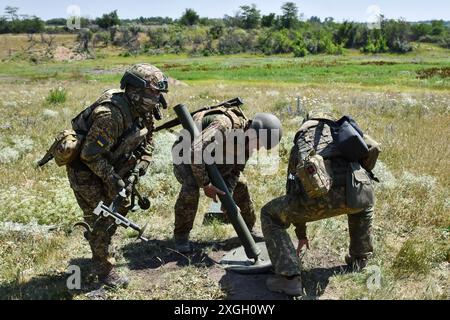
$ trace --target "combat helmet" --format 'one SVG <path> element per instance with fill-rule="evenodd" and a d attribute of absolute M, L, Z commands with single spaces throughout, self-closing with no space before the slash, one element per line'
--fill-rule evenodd
<path fill-rule="evenodd" d="M 257 113 L 251 121 L 250 128 L 256 131 L 260 144 L 265 147 L 268 151 L 278 145 L 281 140 L 282 136 L 282 125 L 280 120 L 274 115 L 270 113 Z M 262 134 L 263 130 L 267 131 L 267 134 Z"/>
<path fill-rule="evenodd" d="M 140 89 L 150 88 L 156 91 L 167 93 L 169 89 L 168 79 L 160 69 L 150 64 L 142 63 L 134 65 L 129 69 L 125 73 L 121 80 L 121 89 L 125 89 L 129 86 Z"/>
<path fill-rule="evenodd" d="M 162 93 L 167 93 L 169 89 L 168 79 L 161 70 L 154 66 L 149 64 L 142 63 L 134 65 L 126 71 L 121 81 L 121 88 L 132 101 L 136 111 L 140 114 L 146 116 L 153 113 L 154 118 L 158 120 L 162 120 L 162 114 L 160 107 L 167 109 L 168 105 Z"/>

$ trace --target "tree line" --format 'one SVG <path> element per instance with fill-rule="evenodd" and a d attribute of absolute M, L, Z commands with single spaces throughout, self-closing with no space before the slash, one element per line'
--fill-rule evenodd
<path fill-rule="evenodd" d="M 375 53 L 390 52 L 403 53 L 412 51 L 412 41 L 435 43 L 450 49 L 450 26 L 440 19 L 428 22 L 414 23 L 398 19 L 390 19 L 380 16 L 379 24 L 375 27 L 368 24 L 349 21 L 337 22 L 332 18 L 321 19 L 317 17 L 304 18 L 296 4 L 291 2 L 282 4 L 280 16 L 273 13 L 263 15 L 256 5 L 242 5 L 234 16 L 225 15 L 222 19 L 201 18 L 194 9 L 187 9 L 179 19 L 156 17 L 129 19 L 120 19 L 116 10 L 95 19 L 81 18 L 81 28 L 78 38 L 84 42 L 84 47 L 89 48 L 89 44 L 120 45 L 134 53 L 145 52 L 150 54 L 187 52 L 191 54 L 206 55 L 251 52 L 270 54 L 292 53 L 298 57 L 317 53 L 341 54 L 344 49 L 358 49 L 366 53 Z M 19 15 L 16 7 L 6 7 L 4 16 L 0 17 L 0 33 L 31 33 L 52 32 L 69 32 L 66 28 L 66 19 L 60 18 L 43 21 L 39 18 Z M 139 38 L 139 33 L 145 33 L 148 39 L 143 44 Z"/>

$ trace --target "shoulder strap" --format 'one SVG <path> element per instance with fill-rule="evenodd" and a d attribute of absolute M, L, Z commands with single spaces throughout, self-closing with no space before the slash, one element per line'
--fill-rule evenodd
<path fill-rule="evenodd" d="M 227 116 L 231 120 L 233 129 L 239 129 L 244 128 L 247 121 L 247 118 L 243 112 L 241 108 L 237 107 L 230 108 L 222 107 L 215 108 L 198 113 L 194 116 L 194 120 L 198 122 L 202 122 L 204 117 L 212 115 L 220 115 L 222 114 Z"/>
<path fill-rule="evenodd" d="M 116 94 L 113 94 L 110 100 L 111 101 L 106 101 L 104 102 L 109 102 L 114 106 L 119 109 L 123 117 L 124 123 L 124 127 L 127 128 L 129 123 L 130 124 L 131 124 L 133 120 L 131 113 L 130 107 L 128 102 L 123 96 L 123 94 L 118 93 L 114 93 Z"/>

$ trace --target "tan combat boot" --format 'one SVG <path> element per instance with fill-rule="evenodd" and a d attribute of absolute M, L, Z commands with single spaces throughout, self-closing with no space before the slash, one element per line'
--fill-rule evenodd
<path fill-rule="evenodd" d="M 99 276 L 99 280 L 105 285 L 112 288 L 127 288 L 129 283 L 129 279 L 125 276 L 121 276 L 115 269 L 116 268 L 112 268 L 109 272 L 109 273 L 105 275 Z"/>
<path fill-rule="evenodd" d="M 97 259 L 93 259 L 94 264 L 94 268 L 95 272 L 98 277 L 99 281 L 105 285 L 112 288 L 125 288 L 128 286 L 129 282 L 128 278 L 119 274 L 115 269 L 113 265 L 106 259 Z"/>
<path fill-rule="evenodd" d="M 284 293 L 291 296 L 299 296 L 303 295 L 303 288 L 301 278 L 301 276 L 296 276 L 291 279 L 284 276 L 279 275 L 275 275 L 268 278 L 266 282 L 266 285 L 269 290 L 273 292 Z"/>

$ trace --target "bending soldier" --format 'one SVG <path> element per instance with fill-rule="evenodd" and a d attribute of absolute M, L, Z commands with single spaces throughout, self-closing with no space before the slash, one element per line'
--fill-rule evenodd
<path fill-rule="evenodd" d="M 373 253 L 372 228 L 374 197 L 373 187 L 371 179 L 372 175 L 357 162 L 350 162 L 345 159 L 333 139 L 333 134 L 337 131 L 335 119 L 332 115 L 321 113 L 310 113 L 295 138 L 295 144 L 291 151 L 288 169 L 287 188 L 286 195 L 272 200 L 262 208 L 261 217 L 262 228 L 270 258 L 274 267 L 276 275 L 268 278 L 266 284 L 269 290 L 276 292 L 283 292 L 289 295 L 302 295 L 300 250 L 305 246 L 309 248 L 306 223 L 345 214 L 348 218 L 350 241 L 349 253 L 346 257 L 347 264 L 357 269 L 364 268 Z M 292 223 L 295 227 L 299 243 L 296 251 L 286 230 Z M 369 171 L 373 169 L 374 163 L 373 159 L 366 159 L 361 162 Z M 319 178 L 318 188 L 312 188 L 313 181 L 308 180 L 308 174 L 314 174 L 314 178 Z M 377 144 L 371 139 L 372 144 L 368 146 L 373 150 L 379 150 Z M 371 138 L 365 137 L 366 142 Z M 371 154 L 379 154 L 371 151 Z"/>
<path fill-rule="evenodd" d="M 211 150 L 211 146 L 215 146 L 217 150 L 223 150 L 221 160 L 230 159 L 229 154 L 234 161 L 214 161 L 223 177 L 237 205 L 248 228 L 251 232 L 256 221 L 254 205 L 249 192 L 246 179 L 242 173 L 249 158 L 254 150 L 263 147 L 270 149 L 276 146 L 281 138 L 281 124 L 278 118 L 271 114 L 257 114 L 253 120 L 248 120 L 240 108 L 218 108 L 196 114 L 194 119 L 203 132 L 187 149 L 191 152 L 188 163 L 174 163 L 174 174 L 181 185 L 181 189 L 175 205 L 175 219 L 174 238 L 178 252 L 186 253 L 191 251 L 189 240 L 189 235 L 192 230 L 198 206 L 201 188 L 206 196 L 217 202 L 217 196 L 224 193 L 211 183 L 205 165 L 205 161 L 202 155 L 200 161 L 195 162 L 195 154 L 203 155 L 206 150 Z M 248 137 L 241 145 L 233 139 L 240 134 Z M 262 138 L 262 134 L 258 135 L 261 129 L 267 134 L 263 137 L 271 137 L 271 133 L 275 137 L 273 140 Z M 175 156 L 183 157 L 183 151 L 173 152 Z M 181 140 L 175 143 L 173 150 L 180 146 Z M 254 133 L 252 138 L 250 132 Z M 219 143 L 222 147 L 218 147 Z"/>

